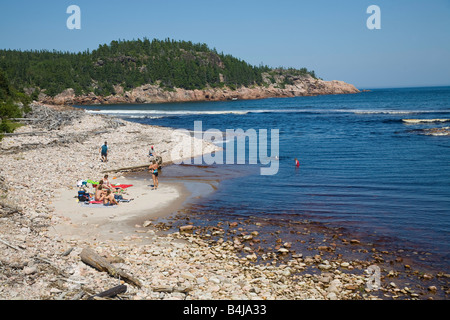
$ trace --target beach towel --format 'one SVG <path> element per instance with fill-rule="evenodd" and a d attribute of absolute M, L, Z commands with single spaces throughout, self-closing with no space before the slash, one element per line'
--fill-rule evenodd
<path fill-rule="evenodd" d="M 103 201 L 98 201 L 92 200 L 90 201 L 80 202 L 82 206 L 97 207 L 109 207 L 111 206 L 105 205 L 104 206 Z M 118 199 L 117 200 L 118 202 L 122 202 L 127 203 L 131 201 L 132 200 Z M 116 207 L 118 206 L 113 206 Z"/>
<path fill-rule="evenodd" d="M 123 189 L 128 188 L 134 186 L 131 184 L 126 185 L 128 184 L 111 184 L 111 186 L 119 188 L 119 187 Z"/>
<path fill-rule="evenodd" d="M 89 204 L 103 204 L 103 201 L 89 201 Z M 124 199 L 115 199 L 119 202 L 129 202 L 132 200 Z"/>
<path fill-rule="evenodd" d="M 110 185 L 117 188 L 121 188 L 124 189 L 134 186 L 131 184 L 112 184 Z M 99 182 L 88 179 L 89 180 L 82 180 L 87 182 L 85 183 L 89 183 L 92 184 L 93 187 L 96 187 L 99 183 Z"/>
<path fill-rule="evenodd" d="M 97 208 L 115 208 L 119 207 L 117 205 L 113 206 L 104 205 L 103 202 L 99 201 L 94 201 L 86 202 L 88 201 L 80 203 L 80 204 L 82 207 Z"/>
<path fill-rule="evenodd" d="M 110 185 L 114 188 L 120 188 L 124 189 L 134 186 L 131 184 L 112 184 Z M 98 181 L 97 183 L 88 182 L 88 183 L 92 183 L 92 184 L 94 187 L 98 185 Z"/>

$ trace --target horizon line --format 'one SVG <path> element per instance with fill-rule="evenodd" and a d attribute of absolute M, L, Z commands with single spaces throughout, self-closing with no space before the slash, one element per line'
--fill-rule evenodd
<path fill-rule="evenodd" d="M 444 85 L 417 85 L 407 86 L 409 85 L 401 86 L 392 86 L 378 87 L 374 86 L 372 87 L 366 86 L 368 87 L 364 87 L 354 86 L 359 90 L 367 90 L 386 89 L 403 89 L 426 88 L 435 88 L 450 87 L 450 84 L 446 84 Z"/>

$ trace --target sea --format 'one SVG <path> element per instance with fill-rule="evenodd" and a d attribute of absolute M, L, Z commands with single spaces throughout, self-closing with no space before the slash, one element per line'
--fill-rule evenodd
<path fill-rule="evenodd" d="M 194 194 L 189 205 L 192 212 L 202 212 L 196 223 L 211 223 L 257 219 L 270 222 L 271 234 L 293 238 L 300 233 L 289 228 L 293 225 L 308 222 L 338 231 L 342 237 L 357 238 L 362 242 L 375 243 L 390 251 L 405 252 L 437 270 L 449 272 L 450 263 L 450 127 L 450 87 L 423 87 L 417 88 L 400 88 L 374 89 L 355 94 L 211 102 L 82 106 L 91 113 L 106 114 L 143 124 L 171 127 L 196 133 L 195 122 L 202 121 L 201 133 L 213 128 L 225 133 L 227 129 L 268 133 L 267 153 L 271 160 L 279 162 L 276 174 L 262 175 L 261 168 L 269 166 L 250 154 L 250 138 L 245 146 L 247 153 L 245 163 L 211 163 L 175 165 L 163 168 L 159 181 L 184 181 Z M 229 139 L 224 138 L 213 141 L 225 151 L 216 154 L 219 160 L 232 147 L 237 146 L 237 139 Z M 277 141 L 269 135 L 276 130 L 279 134 Z M 271 142 L 277 142 L 278 150 L 272 147 Z M 301 166 L 294 165 L 297 157 Z M 206 180 L 208 187 L 201 187 Z"/>

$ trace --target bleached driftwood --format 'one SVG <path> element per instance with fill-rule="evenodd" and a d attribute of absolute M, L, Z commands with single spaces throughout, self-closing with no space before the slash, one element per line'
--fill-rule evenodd
<path fill-rule="evenodd" d="M 119 294 L 124 293 L 127 291 L 127 287 L 124 285 L 121 285 L 117 286 L 102 292 L 94 295 L 88 298 L 88 300 L 93 300 L 97 297 L 104 298 L 108 298 L 113 297 Z"/>
<path fill-rule="evenodd" d="M 117 269 L 112 265 L 104 258 L 99 255 L 93 250 L 89 248 L 84 248 L 80 255 L 82 261 L 87 264 L 100 271 L 104 272 L 108 272 L 111 276 L 115 277 L 120 278 L 129 283 L 140 288 L 142 286 L 139 280 L 125 273 L 124 271 Z"/>

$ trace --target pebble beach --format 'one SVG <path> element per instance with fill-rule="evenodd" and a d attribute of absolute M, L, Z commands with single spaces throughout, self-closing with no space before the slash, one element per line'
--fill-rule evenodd
<path fill-rule="evenodd" d="M 186 190 L 175 184 L 162 184 L 158 190 L 151 190 L 151 181 L 130 180 L 119 168 L 144 167 L 149 162 L 147 154 L 150 145 L 155 145 L 163 160 L 163 166 L 175 162 L 172 151 L 182 139 L 172 129 L 139 124 L 69 108 L 56 109 L 50 106 L 34 105 L 30 118 L 38 119 L 16 130 L 17 135 L 6 136 L 0 142 L 0 300 L 83 300 L 121 284 L 128 286 L 126 292 L 119 295 L 120 299 L 138 300 L 357 300 L 381 299 L 385 293 L 386 298 L 418 299 L 426 297 L 417 290 L 397 284 L 395 274 L 391 274 L 383 288 L 367 287 L 372 275 L 359 265 L 344 256 L 334 260 L 327 259 L 320 254 L 296 253 L 284 259 L 261 261 L 251 248 L 246 249 L 245 242 L 257 237 L 258 233 L 245 234 L 232 240 L 222 237 L 224 230 L 218 227 L 213 230 L 216 240 L 212 241 L 196 232 L 192 225 L 186 224 L 171 232 L 161 232 L 155 225 L 155 220 L 176 210 L 186 196 Z M 126 194 L 134 200 L 111 209 L 82 207 L 74 198 L 77 191 L 76 182 L 81 179 L 99 179 L 108 171 L 115 182 L 134 184 Z M 92 249 L 116 268 L 139 280 L 140 285 L 131 284 L 106 272 L 98 270 L 82 261 L 80 254 L 87 248 Z M 105 140 L 110 146 L 109 162 L 100 162 L 99 148 Z M 274 256 L 279 257 L 288 256 L 289 243 L 281 243 Z M 217 146 L 203 142 L 203 154 L 218 151 Z M 432 285 L 424 286 L 424 292 L 431 293 L 442 289 Z M 230 230 L 237 227 L 236 222 L 229 221 L 227 226 Z M 315 266 L 316 272 L 308 272 L 310 266 Z M 358 240 L 349 240 L 350 245 L 358 244 Z M 322 251 L 328 251 L 330 247 L 325 245 Z M 449 278 L 443 273 L 440 278 Z"/>

